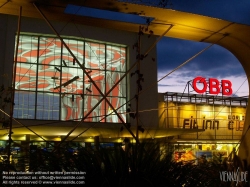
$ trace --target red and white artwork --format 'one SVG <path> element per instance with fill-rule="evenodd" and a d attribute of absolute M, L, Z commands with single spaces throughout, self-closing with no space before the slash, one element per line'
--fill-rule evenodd
<path fill-rule="evenodd" d="M 18 60 L 16 72 L 16 91 L 30 91 L 38 93 L 43 93 L 47 95 L 52 95 L 60 97 L 61 109 L 61 120 L 80 120 L 85 117 L 87 113 L 91 110 L 102 97 L 98 90 L 94 86 L 76 61 L 70 54 L 59 39 L 54 38 L 31 36 L 21 35 L 18 51 Z M 73 39 L 63 39 L 74 54 L 81 65 L 85 69 L 104 95 L 108 92 L 126 71 L 126 48 L 99 43 L 85 41 L 81 41 Z M 103 117 L 113 111 L 104 99 L 85 120 L 91 122 L 95 121 L 112 122 L 120 122 L 119 118 L 115 115 L 111 115 L 107 118 Z M 117 85 L 107 97 L 115 109 L 118 108 L 126 102 L 126 80 L 124 79 Z M 118 111 L 125 122 L 127 117 L 123 113 L 125 110 L 124 106 Z M 80 77 L 67 85 L 63 84 L 77 76 Z M 20 105 L 17 110 L 21 110 Z"/>

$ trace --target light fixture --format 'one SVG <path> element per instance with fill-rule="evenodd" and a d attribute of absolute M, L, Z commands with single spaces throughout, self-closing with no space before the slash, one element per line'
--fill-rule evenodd
<path fill-rule="evenodd" d="M 53 89 L 57 89 L 61 87 L 61 85 L 58 86 Z"/>
<path fill-rule="evenodd" d="M 62 86 L 66 87 L 68 85 L 79 78 L 79 76 L 76 76 L 72 79 L 71 79 L 68 81 L 62 84 Z"/>
<path fill-rule="evenodd" d="M 65 61 L 66 60 L 62 60 L 65 67 L 66 66 L 67 68 L 67 65 Z"/>
<path fill-rule="evenodd" d="M 138 130 L 142 132 L 143 134 L 145 130 L 143 130 L 145 129 L 141 127 L 143 126 L 138 126 Z"/>
<path fill-rule="evenodd" d="M 87 88 L 85 89 L 89 92 L 93 92 L 89 89 L 91 88 Z"/>
<path fill-rule="evenodd" d="M 63 93 L 61 96 L 61 98 L 64 98 L 66 94 L 67 93 Z"/>
<path fill-rule="evenodd" d="M 124 142 L 123 140 L 124 143 L 129 143 L 130 142 L 129 138 L 124 138 Z"/>
<path fill-rule="evenodd" d="M 57 89 L 63 86 L 65 87 L 71 83 L 79 78 L 79 76 L 76 76 L 72 79 L 71 79 L 68 81 L 64 83 L 63 84 L 56 87 L 53 89 Z"/>
<path fill-rule="evenodd" d="M 87 72 L 88 74 L 92 72 L 92 70 L 90 70 Z"/>
<path fill-rule="evenodd" d="M 62 71 L 57 67 L 55 67 L 56 70 L 60 72 Z"/>

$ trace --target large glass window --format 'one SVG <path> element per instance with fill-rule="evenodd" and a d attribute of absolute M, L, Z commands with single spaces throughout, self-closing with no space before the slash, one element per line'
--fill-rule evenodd
<path fill-rule="evenodd" d="M 121 122 L 117 115 L 115 115 L 109 104 L 104 99 L 92 112 L 88 112 L 103 98 L 98 90 L 105 94 L 118 82 L 120 78 L 126 71 L 126 47 L 122 46 L 90 41 L 81 39 L 65 38 L 64 40 L 88 74 L 98 87 L 97 89 L 89 79 L 83 70 L 58 38 L 33 35 L 21 34 L 18 49 L 18 59 L 16 72 L 15 89 L 15 97 L 14 118 L 31 119 L 56 120 L 79 120 L 86 118 L 84 121 L 93 122 Z M 125 107 L 127 91 L 126 90 L 126 79 L 123 79 L 112 91 L 106 98 L 118 112 L 126 123 Z M 73 79 L 70 84 L 64 84 Z M 112 114 L 106 118 L 107 114 Z"/>

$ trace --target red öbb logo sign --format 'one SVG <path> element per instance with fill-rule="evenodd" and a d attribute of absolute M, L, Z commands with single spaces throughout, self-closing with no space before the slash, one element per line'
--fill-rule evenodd
<path fill-rule="evenodd" d="M 209 88 L 209 93 L 212 94 L 217 94 L 222 93 L 222 95 L 227 95 L 227 96 L 231 95 L 233 91 L 232 89 L 232 85 L 231 81 L 227 80 L 221 80 L 221 82 L 218 80 L 214 78 L 209 78 L 208 82 L 207 83 L 206 78 L 202 77 L 199 76 L 194 79 L 193 80 L 192 84 L 193 88 L 196 92 L 201 94 L 207 91 L 207 88 Z M 203 88 L 201 89 L 197 87 L 197 83 L 201 83 L 203 84 Z"/>

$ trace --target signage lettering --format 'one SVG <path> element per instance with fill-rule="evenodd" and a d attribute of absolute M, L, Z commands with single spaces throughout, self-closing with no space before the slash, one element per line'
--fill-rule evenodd
<path fill-rule="evenodd" d="M 234 123 L 235 125 L 236 131 L 241 131 L 243 130 L 245 117 L 243 115 L 241 120 L 240 121 L 240 116 L 236 115 L 228 115 L 228 128 L 229 130 L 233 130 L 234 128 Z M 207 119 L 206 121 L 205 117 L 203 117 L 202 124 L 202 129 L 215 129 L 215 127 L 218 131 L 219 127 L 219 120 L 213 119 Z M 183 120 L 183 129 L 188 129 L 186 128 L 193 129 L 198 129 L 198 125 L 197 120 L 193 118 L 193 116 L 192 115 L 190 119 L 186 118 Z"/>
<path fill-rule="evenodd" d="M 231 95 L 233 91 L 232 89 L 232 85 L 231 81 L 227 80 L 221 80 L 221 85 L 218 79 L 213 78 L 209 78 L 208 84 L 205 78 L 199 76 L 195 78 L 192 83 L 193 89 L 198 93 L 202 94 L 207 91 L 207 87 L 209 87 L 209 93 L 212 94 L 216 94 L 216 95 L 220 93 L 221 91 L 222 95 Z M 197 83 L 201 83 L 203 84 L 203 88 L 201 89 L 197 87 Z"/>
<path fill-rule="evenodd" d="M 205 116 L 203 119 L 202 125 L 203 123 L 202 127 L 203 125 L 203 129 L 207 129 L 209 124 L 210 128 L 211 129 L 215 129 L 215 124 L 216 126 L 216 128 L 219 129 L 219 121 L 217 120 L 205 120 Z"/>
<path fill-rule="evenodd" d="M 232 83 L 228 80 L 223 80 L 221 81 L 222 87 L 222 95 L 231 95 L 232 93 Z M 228 90 L 228 92 L 225 91 Z"/>
<path fill-rule="evenodd" d="M 242 118 L 240 121 L 240 116 L 236 115 L 228 115 L 228 121 L 229 119 L 228 124 L 228 129 L 231 130 L 233 129 L 234 122 L 236 125 L 235 125 L 236 127 L 236 131 L 243 131 L 244 125 L 245 116 L 242 116 Z"/>
<path fill-rule="evenodd" d="M 186 126 L 189 126 L 190 129 L 194 129 L 198 128 L 195 118 L 194 120 L 192 115 L 191 118 L 192 119 L 184 119 L 183 124 L 183 126 L 184 130 Z"/>

